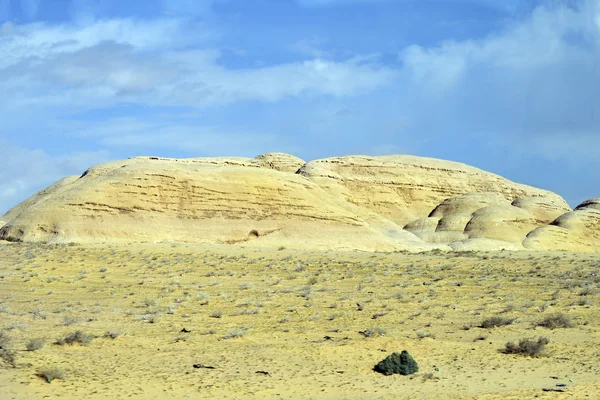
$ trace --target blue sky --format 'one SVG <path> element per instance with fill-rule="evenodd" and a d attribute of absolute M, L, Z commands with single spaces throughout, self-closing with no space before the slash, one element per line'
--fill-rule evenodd
<path fill-rule="evenodd" d="M 460 161 L 503 175 L 507 178 L 558 192 L 574 206 L 588 198 L 600 196 L 600 109 L 597 98 L 600 91 L 600 0 L 128 0 L 0 0 L 0 146 L 3 162 L 0 171 L 0 214 L 61 176 L 79 174 L 96 163 L 138 155 L 185 157 L 232 155 L 251 157 L 274 150 L 291 153 L 308 160 L 347 154 L 412 154 Z"/>

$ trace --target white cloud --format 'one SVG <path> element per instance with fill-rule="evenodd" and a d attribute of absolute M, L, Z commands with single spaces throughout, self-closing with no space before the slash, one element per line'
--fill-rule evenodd
<path fill-rule="evenodd" d="M 306 39 L 300 40 L 289 46 L 290 50 L 299 54 L 305 56 L 321 59 L 325 58 L 326 59 L 331 56 L 330 52 L 323 50 L 323 46 L 326 44 L 327 40 L 324 38 L 313 36 Z"/>
<path fill-rule="evenodd" d="M 21 25 L 9 22 L 0 25 L 0 68 L 5 68 L 22 62 L 26 62 L 31 65 L 41 65 L 52 62 L 54 57 L 64 54 L 71 54 L 107 42 L 130 46 L 138 52 L 161 50 L 168 46 L 179 45 L 183 46 L 191 42 L 202 40 L 208 33 L 204 31 L 200 34 L 192 33 L 184 34 L 184 21 L 175 19 L 163 19 L 152 21 L 142 21 L 131 19 L 112 19 L 97 21 L 88 25 L 81 26 L 73 25 L 51 25 L 40 23 Z"/>
<path fill-rule="evenodd" d="M 275 101 L 291 96 L 312 95 L 351 96 L 386 85 L 393 78 L 393 71 L 368 58 L 356 58 L 335 62 L 318 59 L 251 69 L 228 69 L 219 62 L 220 52 L 204 45 L 202 40 L 210 36 L 210 32 L 205 33 L 197 28 L 190 34 L 188 22 L 180 19 L 161 19 L 153 21 L 139 21 L 127 19 L 97 21 L 85 26 L 64 25 L 52 26 L 41 24 L 17 25 L 8 22 L 0 27 L 0 87 L 16 95 L 11 101 L 11 107 L 29 105 L 63 106 L 72 103 L 93 106 L 112 101 L 130 101 L 146 104 L 210 106 L 248 100 Z"/>
<path fill-rule="evenodd" d="M 418 46 L 411 46 L 404 51 L 400 57 L 406 68 L 413 73 L 417 82 L 434 86 L 439 85 L 442 89 L 459 84 L 462 79 L 468 78 L 469 72 L 478 67 L 494 68 L 519 74 L 542 70 L 547 67 L 567 63 L 573 60 L 585 61 L 598 55 L 598 27 L 591 23 L 594 12 L 593 2 L 589 2 L 587 7 L 581 10 L 576 10 L 565 7 L 553 8 L 540 7 L 534 10 L 529 20 L 508 27 L 505 31 L 480 40 L 469 40 L 460 42 L 448 41 L 437 47 L 425 48 Z M 590 44 L 593 48 L 583 48 L 572 42 L 573 38 L 578 38 Z"/>
<path fill-rule="evenodd" d="M 411 128 L 429 130 L 431 136 L 440 136 L 449 130 L 486 137 L 493 141 L 503 137 L 504 142 L 520 143 L 519 137 L 552 138 L 573 135 L 590 138 L 600 136 L 600 115 L 596 111 L 596 90 L 600 85 L 600 25 L 598 21 L 600 1 L 583 2 L 578 8 L 564 6 L 538 7 L 526 20 L 513 23 L 503 31 L 479 40 L 449 41 L 432 48 L 413 46 L 406 49 L 400 56 L 406 90 L 413 95 L 409 107 L 415 111 Z M 579 140 L 564 148 L 571 148 L 570 154 L 587 154 L 585 140 Z"/>
<path fill-rule="evenodd" d="M 106 147 L 126 149 L 129 153 L 134 152 L 138 154 L 160 147 L 162 151 L 171 150 L 201 156 L 235 155 L 252 157 L 265 152 L 281 144 L 277 135 L 267 132 L 259 132 L 249 129 L 237 130 L 227 126 L 211 125 L 203 125 L 190 121 L 173 122 L 172 118 L 164 119 L 153 116 L 141 118 L 126 117 L 103 120 L 97 123 L 89 122 L 71 122 L 60 127 L 78 138 L 91 139 Z"/>

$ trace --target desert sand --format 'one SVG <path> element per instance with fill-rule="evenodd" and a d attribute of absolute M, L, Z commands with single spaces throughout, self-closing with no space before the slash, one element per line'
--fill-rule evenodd
<path fill-rule="evenodd" d="M 531 252 L 465 252 L 383 253 L 255 248 L 236 245 L 186 244 L 115 244 L 55 245 L 1 242 L 0 247 L 0 311 L 3 331 L 16 355 L 14 366 L 1 363 L 0 390 L 3 399 L 123 399 L 277 398 L 288 399 L 451 399 L 596 398 L 600 390 L 600 323 L 597 313 L 600 255 L 591 253 Z M 373 371 L 373 366 L 390 353 L 408 350 L 420 366 L 418 374 L 385 376 Z M 501 353 L 508 341 L 541 337 L 550 339 L 541 357 Z M 558 314 L 572 327 L 545 328 L 538 324 Z M 88 337 L 89 343 L 55 344 L 77 330 Z M 511 323 L 504 326 L 481 328 L 483 321 L 496 316 Z M 57 368 L 63 376 L 48 383 L 37 374 Z M 45 344 L 40 349 L 33 345 L 40 338 Z"/>

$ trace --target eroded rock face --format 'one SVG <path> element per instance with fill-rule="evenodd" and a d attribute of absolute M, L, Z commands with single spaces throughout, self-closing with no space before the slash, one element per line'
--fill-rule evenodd
<path fill-rule="evenodd" d="M 555 196 L 549 197 L 543 196 L 545 197 L 525 197 L 519 198 L 513 201 L 512 205 L 523 209 L 531 213 L 531 214 L 539 224 L 548 224 L 561 215 L 571 211 L 570 206 L 561 198 Z"/>
<path fill-rule="evenodd" d="M 600 198 L 594 198 L 585 201 L 576 207 L 575 210 L 592 209 L 600 210 Z"/>
<path fill-rule="evenodd" d="M 600 252 L 600 216 L 599 199 L 592 199 L 584 202 L 578 206 L 572 211 L 561 215 L 548 225 L 537 228 L 528 234 L 524 242 L 526 248 L 537 250 L 563 250 L 565 251 Z"/>
<path fill-rule="evenodd" d="M 567 248 L 578 251 L 599 251 L 600 199 L 593 199 L 583 203 L 573 212 L 561 197 L 553 193 L 509 181 L 499 176 L 460 163 L 409 156 L 353 156 L 324 159 L 306 163 L 297 157 L 280 153 L 269 153 L 255 158 L 232 157 L 179 159 L 139 157 L 97 165 L 89 169 L 81 176 L 67 177 L 19 204 L 0 219 L 0 239 L 55 242 L 110 241 L 180 241 L 215 243 L 249 243 L 256 246 L 327 249 L 355 249 L 377 251 L 444 249 L 448 250 L 541 249 Z"/>
<path fill-rule="evenodd" d="M 537 222 L 528 211 L 509 205 L 503 206 L 488 206 L 480 209 L 474 212 L 471 219 L 465 228 L 465 233 L 471 238 L 482 238 L 493 239 L 520 245 L 527 234 L 538 226 Z"/>
<path fill-rule="evenodd" d="M 302 167 L 298 173 L 309 178 L 329 192 L 361 207 L 367 208 L 396 223 L 403 226 L 415 220 L 430 215 L 433 209 L 445 200 L 469 193 L 492 193 L 495 198 L 503 198 L 509 203 L 520 197 L 557 197 L 557 202 L 564 201 L 557 195 L 547 191 L 512 182 L 497 175 L 460 163 L 421 157 L 407 156 L 383 156 L 377 157 L 355 156 L 347 156 L 311 161 Z M 482 206 L 473 206 L 476 210 Z"/>
<path fill-rule="evenodd" d="M 430 217 L 442 217 L 460 215 L 470 215 L 476 211 L 484 207 L 494 205 L 503 206 L 511 204 L 504 194 L 492 192 L 477 192 L 473 193 L 466 193 L 459 196 L 446 199 L 440 204 L 430 213 Z"/>
<path fill-rule="evenodd" d="M 255 159 L 261 166 L 279 171 L 294 173 L 304 165 L 305 161 L 298 157 L 291 155 L 283 153 L 268 153 L 261 155 L 257 156 Z"/>
<path fill-rule="evenodd" d="M 219 243 L 242 243 L 251 242 L 256 245 L 278 245 L 295 247 L 397 250 L 414 246 L 428 248 L 419 239 L 398 227 L 393 239 L 369 226 L 364 219 L 381 220 L 381 226 L 388 222 L 366 210 L 361 212 L 352 203 L 345 206 L 313 182 L 302 176 L 263 167 L 253 159 L 233 158 L 191 159 L 181 160 L 138 157 L 127 160 L 103 164 L 89 169 L 80 177 L 70 177 L 37 194 L 7 214 L 9 221 L 0 231 L 0 237 L 11 240 L 38 241 L 95 241 L 110 240 L 163 241 L 168 240 Z"/>
<path fill-rule="evenodd" d="M 503 193 L 481 192 L 479 193 L 468 193 L 445 200 L 431 211 L 428 218 L 416 220 L 403 227 L 428 243 L 445 243 L 456 249 L 478 248 L 485 249 L 523 249 L 522 242 L 530 231 L 548 222 L 548 215 L 559 214 L 570 209 L 559 196 L 547 196 L 518 198 L 511 202 Z M 492 245 L 489 240 L 500 242 Z M 486 239 L 485 241 L 473 239 Z"/>

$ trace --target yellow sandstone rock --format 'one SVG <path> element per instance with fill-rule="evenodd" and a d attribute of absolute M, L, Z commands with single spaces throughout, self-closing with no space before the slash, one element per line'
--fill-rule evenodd
<path fill-rule="evenodd" d="M 149 242 L 167 241 L 236 244 L 246 243 L 256 246 L 316 249 L 353 249 L 370 251 L 423 250 L 437 248 L 445 250 L 554 249 L 558 248 L 579 251 L 598 251 L 600 239 L 600 199 L 589 200 L 572 211 L 563 198 L 551 192 L 512 182 L 497 175 L 460 163 L 413 156 L 344 156 L 305 162 L 298 157 L 281 153 L 269 153 L 253 158 L 230 157 L 177 159 L 138 157 L 98 165 L 87 170 L 82 176 L 68 177 L 41 191 L 9 211 L 0 221 L 0 239 L 21 241 L 76 242 L 128 241 Z"/>

